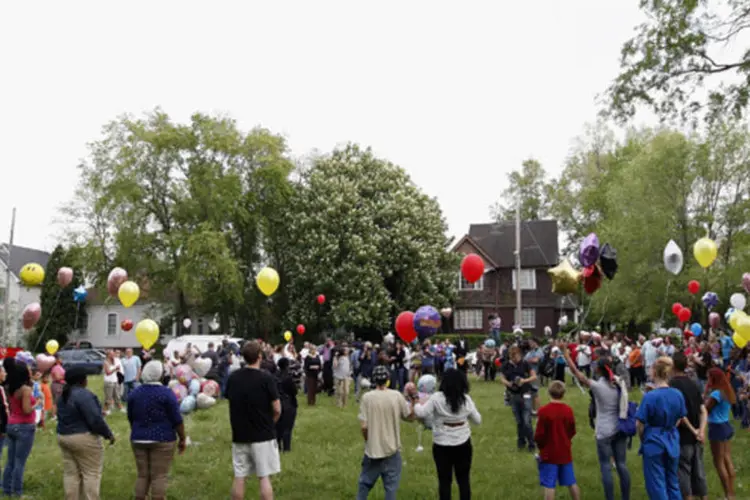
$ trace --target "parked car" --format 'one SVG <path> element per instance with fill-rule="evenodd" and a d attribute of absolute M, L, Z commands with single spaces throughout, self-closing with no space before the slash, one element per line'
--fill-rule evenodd
<path fill-rule="evenodd" d="M 75 366 L 82 367 L 86 370 L 87 374 L 98 375 L 103 372 L 104 358 L 99 351 L 92 349 L 76 349 L 74 350 L 62 350 L 57 353 L 62 363 L 63 368 L 67 370 Z"/>

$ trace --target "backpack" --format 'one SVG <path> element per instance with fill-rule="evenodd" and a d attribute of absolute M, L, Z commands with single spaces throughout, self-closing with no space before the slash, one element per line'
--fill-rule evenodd
<path fill-rule="evenodd" d="M 618 432 L 628 437 L 633 437 L 636 433 L 636 415 L 638 407 L 637 403 L 630 401 L 628 403 L 627 417 L 625 419 L 619 418 L 617 426 Z"/>

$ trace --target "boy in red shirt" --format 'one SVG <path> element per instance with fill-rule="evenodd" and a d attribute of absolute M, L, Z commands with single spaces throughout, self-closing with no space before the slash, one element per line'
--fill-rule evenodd
<path fill-rule="evenodd" d="M 555 498 L 555 489 L 557 484 L 569 488 L 573 500 L 580 500 L 580 490 L 576 483 L 572 462 L 571 439 L 576 435 L 575 419 L 572 409 L 562 402 L 565 392 L 565 385 L 559 381 L 555 381 L 550 384 L 548 391 L 551 398 L 551 402 L 539 409 L 536 429 L 534 438 L 539 450 L 538 465 L 540 484 L 544 489 L 544 500 L 551 500 Z"/>

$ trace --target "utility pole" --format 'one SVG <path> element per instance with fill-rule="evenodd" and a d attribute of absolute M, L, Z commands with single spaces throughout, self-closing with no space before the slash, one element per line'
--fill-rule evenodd
<path fill-rule="evenodd" d="M 12 216 L 7 254 L 5 281 L 4 309 L 3 330 L 3 339 L 7 345 L 10 339 L 10 318 L 9 314 L 10 304 L 10 286 L 11 272 L 10 268 L 12 251 L 14 239 L 14 233 L 16 217 L 16 209 L 15 206 L 12 210 Z"/>
<path fill-rule="evenodd" d="M 522 326 L 522 297 L 521 274 L 521 205 L 520 200 L 517 200 L 516 209 L 515 240 L 515 248 L 516 296 L 516 322 L 520 329 Z"/>

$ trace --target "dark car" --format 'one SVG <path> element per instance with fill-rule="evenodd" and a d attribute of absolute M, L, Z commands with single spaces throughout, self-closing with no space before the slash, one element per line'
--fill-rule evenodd
<path fill-rule="evenodd" d="M 99 351 L 91 349 L 77 349 L 75 350 L 69 350 L 59 351 L 57 354 L 62 362 L 63 368 L 67 370 L 75 366 L 83 367 L 89 375 L 100 375 L 103 371 L 104 359 Z"/>

